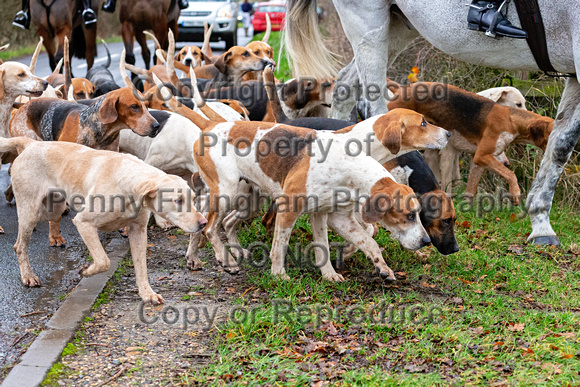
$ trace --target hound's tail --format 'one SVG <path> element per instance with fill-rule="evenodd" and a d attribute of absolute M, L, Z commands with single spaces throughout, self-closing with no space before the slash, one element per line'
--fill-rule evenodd
<path fill-rule="evenodd" d="M 210 25 L 208 29 L 208 22 L 204 23 L 204 39 L 203 44 L 201 49 L 202 53 L 206 56 L 205 64 L 211 64 L 214 62 L 210 59 L 214 55 L 210 46 L 210 39 L 212 32 L 213 28 L 213 24 Z"/>
<path fill-rule="evenodd" d="M 264 86 L 265 86 L 274 118 L 277 123 L 283 123 L 288 122 L 288 118 L 285 114 L 281 106 L 277 91 L 275 80 L 272 69 L 266 68 L 263 73 L 264 77 Z"/>
<path fill-rule="evenodd" d="M 262 42 L 267 43 L 270 37 L 271 33 L 271 21 L 268 13 L 265 13 L 265 14 L 267 25 L 266 31 L 263 38 L 262 37 Z"/>
<path fill-rule="evenodd" d="M 71 67 L 69 53 L 69 42 L 67 36 L 64 39 L 64 71 L 65 79 L 64 86 L 62 91 L 65 100 L 71 101 L 69 93 L 73 92 L 73 96 L 72 100 L 74 103 L 74 92 L 72 89 L 72 80 Z"/>
<path fill-rule="evenodd" d="M 11 138 L 0 138 L 0 154 L 5 153 L 16 153 L 20 154 L 32 143 L 38 142 L 36 140 L 26 137 L 15 137 Z"/>
<path fill-rule="evenodd" d="M 107 43 L 102 38 L 102 42 L 104 46 L 107 53 L 107 61 L 103 66 L 108 69 L 111 64 L 111 56 Z"/>
<path fill-rule="evenodd" d="M 38 57 L 42 48 L 43 43 L 43 39 L 41 36 L 40 38 L 36 48 L 31 61 L 30 68 L 31 73 L 34 75 Z"/>
<path fill-rule="evenodd" d="M 319 30 L 317 16 L 315 0 L 287 0 L 287 12 L 285 24 L 285 37 L 284 42 L 287 47 L 288 52 L 295 77 L 313 77 L 317 79 L 324 79 L 331 78 L 337 74 L 338 61 L 335 56 L 326 48 Z"/>

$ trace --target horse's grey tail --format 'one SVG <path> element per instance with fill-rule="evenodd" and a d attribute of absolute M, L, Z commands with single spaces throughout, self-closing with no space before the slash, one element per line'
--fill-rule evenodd
<path fill-rule="evenodd" d="M 334 55 L 326 48 L 318 27 L 318 18 L 316 10 L 317 6 L 315 0 L 287 0 L 287 11 L 285 25 L 285 37 L 284 41 L 290 58 L 295 77 L 313 77 L 317 79 L 331 78 L 337 74 L 337 61 Z"/>

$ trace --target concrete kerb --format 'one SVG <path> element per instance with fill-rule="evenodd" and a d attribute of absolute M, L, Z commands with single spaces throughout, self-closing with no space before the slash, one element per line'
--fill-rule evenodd
<path fill-rule="evenodd" d="M 11 371 L 0 386 L 1 387 L 30 387 L 40 385 L 53 364 L 58 361 L 63 350 L 72 338 L 85 317 L 92 307 L 95 301 L 117 269 L 120 261 L 124 258 L 130 248 L 127 239 L 115 238 L 108 243 L 106 249 L 112 265 L 107 272 L 90 277 L 82 279 L 79 284 L 69 295 L 47 324 L 47 328 L 39 334 L 19 362 Z"/>

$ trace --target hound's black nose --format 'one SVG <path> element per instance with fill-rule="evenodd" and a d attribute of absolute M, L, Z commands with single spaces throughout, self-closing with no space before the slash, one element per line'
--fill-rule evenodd
<path fill-rule="evenodd" d="M 49 82 L 48 84 L 48 81 L 44 80 L 42 83 L 42 86 L 44 90 L 46 90 L 48 86 Z"/>
<path fill-rule="evenodd" d="M 157 122 L 156 122 L 152 124 L 152 130 L 149 136 L 149 137 L 153 138 L 154 137 L 159 133 L 160 129 L 160 124 Z"/>
<path fill-rule="evenodd" d="M 427 246 L 431 244 L 431 239 L 430 241 L 429 235 L 428 237 L 427 235 L 422 238 L 422 246 Z"/>
<path fill-rule="evenodd" d="M 450 138 L 451 134 L 448 130 L 446 133 L 447 138 Z"/>
<path fill-rule="evenodd" d="M 187 66 L 190 66 L 192 64 L 192 60 L 190 59 L 186 59 L 184 64 Z"/>

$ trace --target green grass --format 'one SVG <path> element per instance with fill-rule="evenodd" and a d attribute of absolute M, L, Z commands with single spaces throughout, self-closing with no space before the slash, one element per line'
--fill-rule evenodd
<path fill-rule="evenodd" d="M 32 55 L 34 52 L 36 48 L 36 44 L 32 45 L 29 45 L 21 48 L 0 52 L 0 59 L 3 61 L 7 61 L 19 58 L 25 56 Z"/>
<path fill-rule="evenodd" d="M 333 385 L 494 385 L 556 385 L 580 383 L 580 292 L 579 251 L 575 244 L 580 232 L 580 219 L 570 208 L 558 208 L 552 212 L 552 222 L 564 247 L 538 247 L 526 244 L 527 233 L 531 230 L 529 219 L 519 220 L 517 211 L 501 210 L 478 216 L 473 210 L 458 213 L 457 236 L 461 250 L 452 256 L 442 256 L 433 249 L 423 258 L 404 250 L 381 229 L 377 240 L 384 251 L 386 262 L 398 274 L 399 280 L 395 285 L 385 285 L 373 273 L 373 266 L 360 252 L 345 263 L 345 283 L 332 283 L 322 280 L 319 270 L 289 267 L 290 281 L 282 281 L 269 276 L 269 261 L 262 270 L 244 265 L 249 284 L 267 295 L 257 303 L 249 296 L 240 298 L 233 303 L 254 308 L 253 318 L 235 322 L 231 320 L 214 330 L 215 360 L 182 376 L 184 383 L 235 384 L 306 385 L 326 380 Z M 256 240 L 271 242 L 258 218 L 239 232 L 241 244 L 245 246 Z M 380 321 L 378 311 L 381 302 L 394 308 L 406 308 L 407 320 Z M 306 245 L 310 240 L 308 218 L 303 216 L 298 223 L 290 244 Z M 418 305 L 427 309 L 436 308 L 435 321 L 409 321 L 410 307 Z M 280 298 L 294 310 L 289 319 L 273 317 Z M 366 317 L 356 321 L 347 318 L 344 311 L 356 307 L 366 312 Z M 343 308 L 343 313 L 332 318 L 331 326 L 324 307 Z M 331 242 L 340 240 L 331 233 Z M 301 320 L 297 315 L 299 308 L 303 313 Z M 316 319 L 317 307 L 322 318 Z"/>
<path fill-rule="evenodd" d="M 293 78 L 291 69 L 290 69 L 288 60 L 286 55 L 286 51 L 282 51 L 281 57 L 279 55 L 282 45 L 282 31 L 272 31 L 269 39 L 268 44 L 273 48 L 274 52 L 274 59 L 277 64 L 275 73 L 275 77 L 280 80 L 283 81 Z M 265 33 L 260 33 L 253 37 L 252 41 L 261 40 Z"/>

